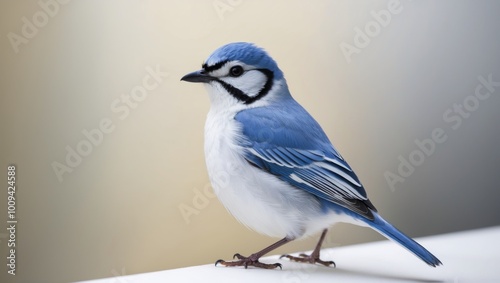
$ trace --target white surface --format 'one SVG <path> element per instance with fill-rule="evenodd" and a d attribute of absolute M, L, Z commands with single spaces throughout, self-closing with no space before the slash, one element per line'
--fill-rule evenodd
<path fill-rule="evenodd" d="M 306 282 L 451 282 L 455 283 L 470 282 L 500 282 L 500 246 L 498 242 L 500 238 L 500 226 L 482 229 L 421 238 L 416 240 L 427 248 L 443 262 L 443 266 L 435 268 L 430 267 L 398 245 L 390 241 L 386 241 L 328 249 L 322 250 L 321 256 L 323 260 L 335 260 L 337 268 L 301 263 L 291 262 L 285 259 L 279 260 L 277 255 L 261 258 L 262 262 L 269 263 L 280 262 L 283 266 L 283 270 L 266 270 L 254 268 L 230 267 L 214 266 L 213 264 L 111 278 L 90 281 L 86 283 L 114 283 L 185 282 L 250 282 L 254 283 L 267 282 L 299 283 Z"/>

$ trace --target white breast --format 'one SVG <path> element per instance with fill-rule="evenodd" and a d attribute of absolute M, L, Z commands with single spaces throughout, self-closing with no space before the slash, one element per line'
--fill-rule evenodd
<path fill-rule="evenodd" d="M 297 189 L 280 180 L 276 177 L 250 165 L 243 157 L 243 149 L 235 143 L 241 132 L 241 127 L 234 117 L 234 111 L 224 110 L 219 110 L 212 108 L 208 115 L 205 127 L 205 152 L 207 168 L 212 185 L 217 196 L 230 213 L 246 226 L 260 233 L 275 237 L 284 237 L 297 238 L 320 231 L 333 223 L 331 216 L 328 217 L 322 213 L 317 199 L 304 191 Z"/>

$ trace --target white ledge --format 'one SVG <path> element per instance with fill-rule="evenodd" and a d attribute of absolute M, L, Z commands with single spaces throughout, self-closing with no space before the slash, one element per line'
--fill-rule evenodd
<path fill-rule="evenodd" d="M 215 282 L 219 283 L 232 282 L 249 282 L 253 283 L 268 282 L 298 283 L 307 282 L 451 282 L 455 283 L 470 282 L 500 282 L 500 273 L 497 268 L 500 263 L 500 226 L 415 239 L 438 257 L 444 265 L 436 268 L 428 266 L 403 248 L 392 242 L 386 241 L 327 249 L 322 250 L 321 255 L 322 260 L 333 260 L 338 264 L 336 268 L 293 262 L 273 256 L 263 257 L 261 261 L 267 263 L 280 262 L 284 270 L 267 270 L 252 268 L 245 269 L 241 267 L 216 267 L 212 264 L 169 270 L 88 281 L 85 283 L 132 283 L 139 282 L 143 283 L 156 282 Z"/>

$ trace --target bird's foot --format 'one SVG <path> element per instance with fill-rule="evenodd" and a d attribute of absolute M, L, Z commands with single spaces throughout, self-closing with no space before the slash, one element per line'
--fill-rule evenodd
<path fill-rule="evenodd" d="M 239 260 L 233 261 L 225 261 L 221 259 L 220 259 L 215 262 L 215 267 L 219 264 L 221 264 L 227 267 L 230 266 L 243 266 L 248 269 L 248 266 L 253 266 L 259 268 L 270 269 L 274 269 L 278 267 L 282 270 L 282 266 L 280 263 L 268 264 L 262 263 L 257 260 L 259 259 L 255 254 L 248 257 L 245 257 L 237 253 L 233 256 L 233 259 L 236 258 Z"/>
<path fill-rule="evenodd" d="M 313 264 L 318 263 L 328 267 L 329 266 L 333 265 L 333 267 L 337 267 L 334 261 L 324 261 L 319 258 L 319 255 L 316 256 L 311 254 L 312 255 L 306 255 L 308 254 L 300 253 L 298 257 L 285 254 L 285 255 L 280 256 L 280 260 L 282 258 L 287 258 L 291 260 L 292 261 L 309 263 Z"/>

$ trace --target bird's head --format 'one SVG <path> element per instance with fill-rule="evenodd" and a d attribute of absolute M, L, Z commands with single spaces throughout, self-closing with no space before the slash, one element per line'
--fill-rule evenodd
<path fill-rule="evenodd" d="M 215 50 L 203 64 L 201 70 L 190 73 L 180 79 L 184 81 L 205 83 L 208 87 L 212 106 L 221 106 L 225 107 L 238 106 L 237 108 L 253 107 L 266 102 L 272 100 L 289 95 L 283 73 L 278 67 L 276 63 L 263 49 L 258 47 L 253 44 L 244 42 L 238 42 L 225 45 Z"/>

